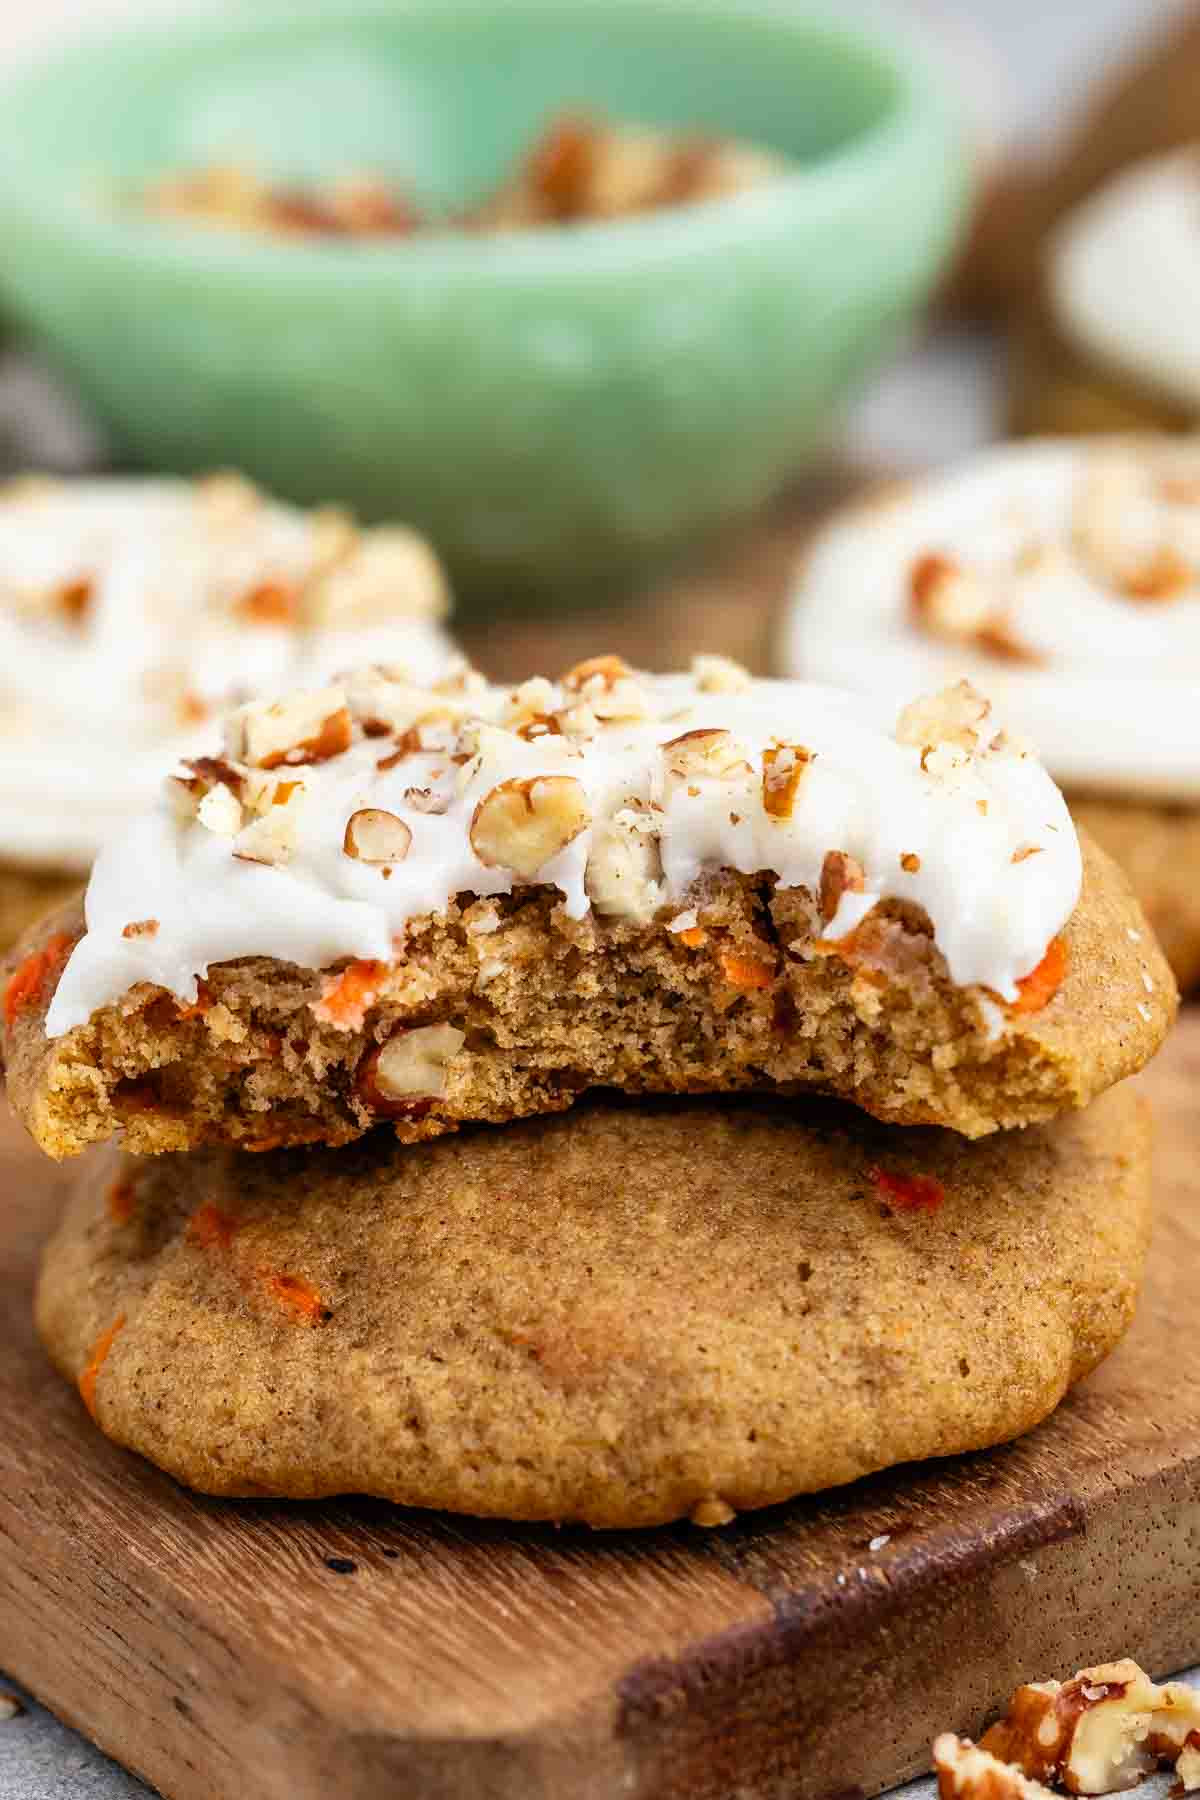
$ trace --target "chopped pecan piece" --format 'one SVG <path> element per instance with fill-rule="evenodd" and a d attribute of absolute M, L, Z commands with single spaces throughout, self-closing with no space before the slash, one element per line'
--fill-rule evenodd
<path fill-rule="evenodd" d="M 569 846 L 591 821 L 585 791 L 576 779 L 558 774 L 504 781 L 484 795 L 475 808 L 469 831 L 471 845 L 480 862 L 489 867 L 507 867 L 526 879 L 531 878 L 549 861 Z"/>

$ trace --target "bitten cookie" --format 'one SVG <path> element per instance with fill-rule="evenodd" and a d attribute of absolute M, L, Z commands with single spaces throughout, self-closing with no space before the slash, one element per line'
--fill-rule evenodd
<path fill-rule="evenodd" d="M 691 1515 L 707 1523 L 911 1459 L 946 1455 L 1007 1440 L 1037 1424 L 1116 1344 L 1132 1317 L 1149 1226 L 1148 1127 L 1143 1101 L 1121 1087 L 1081 1114 L 970 1146 L 952 1132 L 886 1129 L 833 1102 L 586 1102 L 568 1119 L 543 1119 L 408 1148 L 381 1132 L 343 1150 L 90 1159 L 45 1263 L 36 1308 L 45 1344 L 108 1435 L 204 1492 L 312 1497 L 350 1491 L 481 1515 L 634 1527 Z"/>
<path fill-rule="evenodd" d="M 952 471 L 847 510 L 821 537 L 805 563 L 785 625 L 781 654 L 788 670 L 881 694 L 966 676 L 988 693 L 1002 722 L 1029 737 L 1066 795 L 1076 819 L 1124 866 L 1185 990 L 1200 979 L 1200 681 L 1200 449 L 1195 442 L 1150 437 L 1083 442 L 1050 440 L 989 450 Z"/>
<path fill-rule="evenodd" d="M 360 532 L 346 515 L 330 510 L 308 514 L 273 502 L 240 477 L 226 474 L 192 482 L 163 479 L 20 480 L 0 487 L 0 943 L 6 946 L 85 876 L 101 843 L 151 799 L 171 758 L 204 747 L 218 712 L 252 694 L 323 679 L 359 654 L 404 666 L 415 679 L 432 679 L 453 665 L 453 648 L 438 622 L 448 603 L 444 579 L 430 548 L 411 532 L 392 527 Z"/>
<path fill-rule="evenodd" d="M 10 1097 L 41 1147 L 60 1157 L 123 1128 L 129 1150 L 158 1153 L 216 1141 L 256 1149 L 309 1141 L 346 1142 L 384 1119 L 405 1139 L 567 1107 L 589 1086 L 643 1093 L 821 1088 L 893 1122 L 945 1124 L 974 1137 L 1082 1105 L 1151 1056 L 1175 1012 L 1174 984 L 1122 879 L 1100 854 L 1082 852 L 1061 795 L 1034 758 L 995 727 L 987 702 L 965 685 L 904 710 L 801 684 L 755 683 L 733 665 L 703 657 L 692 676 L 643 677 L 604 657 L 553 683 L 536 678 L 512 692 L 461 681 L 422 691 L 366 671 L 341 686 L 233 715 L 223 757 L 194 760 L 165 799 L 101 857 L 88 890 L 86 935 L 77 912 L 50 923 L 2 974 Z"/>

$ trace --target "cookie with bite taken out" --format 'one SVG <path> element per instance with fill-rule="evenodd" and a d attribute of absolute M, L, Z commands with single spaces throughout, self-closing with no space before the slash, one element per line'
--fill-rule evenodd
<path fill-rule="evenodd" d="M 896 1124 L 934 1123 L 974 1137 L 1083 1106 L 1154 1053 L 1176 1009 L 1174 982 L 1123 879 L 1104 855 L 1079 841 L 1061 795 L 1039 763 L 966 683 L 903 708 L 799 683 L 757 682 L 723 659 L 700 658 L 690 675 L 643 676 L 606 656 L 509 691 L 466 675 L 423 689 L 368 668 L 338 685 L 233 713 L 221 749 L 171 776 L 161 801 L 100 856 L 88 891 L 86 929 L 77 909 L 48 922 L 4 970 L 3 1027 L 11 1102 L 50 1155 L 71 1155 L 121 1129 L 132 1152 L 348 1142 L 384 1121 L 405 1141 L 569 1107 L 590 1087 L 636 1094 L 823 1091 Z"/>

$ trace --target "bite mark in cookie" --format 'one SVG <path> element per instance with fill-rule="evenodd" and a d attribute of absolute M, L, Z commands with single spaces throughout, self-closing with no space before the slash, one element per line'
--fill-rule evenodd
<path fill-rule="evenodd" d="M 736 679 L 726 666 L 673 677 L 644 677 L 609 656 L 579 665 L 558 685 L 538 677 L 513 690 L 490 689 L 476 677 L 422 690 L 375 669 L 230 719 L 223 755 L 195 759 L 164 802 L 100 858 L 88 896 L 88 929 L 47 1003 L 13 1022 L 11 1094 L 37 1138 L 55 1154 L 70 1153 L 121 1125 L 136 1149 L 346 1140 L 387 1118 L 405 1139 L 565 1107 L 591 1085 L 638 1093 L 822 1087 L 897 1122 L 938 1122 L 974 1136 L 1081 1104 L 1153 1052 L 1175 1004 L 1154 952 L 1126 935 L 1144 922 L 1098 858 L 1080 906 L 1081 851 L 1060 795 L 1027 750 L 993 723 L 988 702 L 965 682 L 906 707 L 894 728 L 872 707 L 820 688 Z M 126 935 L 145 916 L 158 928 Z"/>

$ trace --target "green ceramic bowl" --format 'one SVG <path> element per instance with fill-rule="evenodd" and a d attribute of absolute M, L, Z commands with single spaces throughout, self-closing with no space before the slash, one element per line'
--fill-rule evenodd
<path fill-rule="evenodd" d="M 298 501 L 342 499 L 370 515 L 400 515 L 429 530 L 468 589 L 509 598 L 590 591 L 763 501 L 827 432 L 838 406 L 927 291 L 953 239 L 965 186 L 956 109 L 910 51 L 779 0 L 321 0 L 266 13 L 250 8 L 78 47 L 10 82 L 0 96 L 0 298 L 76 383 L 127 458 L 168 470 L 235 464 Z M 278 176 L 303 178 L 369 165 L 392 175 L 428 204 L 458 206 L 484 194 L 553 110 L 586 105 L 619 120 L 704 129 L 772 147 L 797 163 L 789 175 L 741 198 L 610 224 L 530 231 L 493 241 L 448 234 L 374 245 L 278 242 L 147 221 L 116 205 L 115 193 L 165 170 L 236 155 Z"/>

